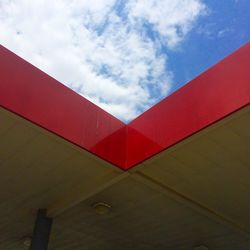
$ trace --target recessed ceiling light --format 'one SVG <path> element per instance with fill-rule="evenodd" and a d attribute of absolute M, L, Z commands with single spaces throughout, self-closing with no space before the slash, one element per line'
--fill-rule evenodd
<path fill-rule="evenodd" d="M 194 250 L 208 250 L 208 248 L 206 246 L 202 245 L 198 246 L 197 246 L 192 249 Z"/>
<path fill-rule="evenodd" d="M 110 207 L 112 206 L 104 202 L 98 202 L 94 204 L 93 203 L 93 207 L 96 213 L 99 214 L 105 214 L 109 213 L 112 207 Z"/>
<path fill-rule="evenodd" d="M 26 238 L 25 236 L 22 240 L 24 246 L 30 247 L 31 245 L 31 239 L 32 241 L 31 237 L 26 236 Z"/>

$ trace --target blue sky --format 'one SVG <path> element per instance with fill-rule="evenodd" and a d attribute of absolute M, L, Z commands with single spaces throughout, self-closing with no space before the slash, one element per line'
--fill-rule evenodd
<path fill-rule="evenodd" d="M 127 122 L 134 118 L 163 98 L 173 92 L 214 64 L 244 44 L 249 41 L 250 33 L 249 25 L 250 21 L 250 4 L 249 0 L 151 0 L 63 0 L 58 1 L 40 0 L 33 1 L 27 0 L 0 0 L 0 43 L 72 89 L 120 119 Z"/>
<path fill-rule="evenodd" d="M 195 27 L 181 46 L 180 51 L 167 51 L 170 58 L 170 68 L 174 73 L 174 81 L 175 83 L 171 91 L 174 91 L 216 63 L 230 54 L 238 48 L 248 42 L 250 38 L 250 1 L 246 0 L 228 0 L 224 1 L 208 0 L 205 3 L 209 9 L 209 13 L 203 17 L 197 22 Z"/>

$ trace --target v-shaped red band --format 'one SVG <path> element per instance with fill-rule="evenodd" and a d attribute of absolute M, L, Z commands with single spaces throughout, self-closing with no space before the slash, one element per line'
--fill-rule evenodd
<path fill-rule="evenodd" d="M 18 115 L 71 142 L 113 164 L 125 170 L 134 166 L 219 120 L 244 107 L 250 103 L 250 42 L 226 58 L 144 113 L 127 125 L 122 122 L 38 69 L 0 45 L 0 106 Z"/>

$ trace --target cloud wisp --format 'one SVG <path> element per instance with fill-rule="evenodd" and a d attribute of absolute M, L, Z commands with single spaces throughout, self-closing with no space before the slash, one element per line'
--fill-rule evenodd
<path fill-rule="evenodd" d="M 173 82 L 173 73 L 168 68 L 168 56 L 163 48 L 172 50 L 181 45 L 199 17 L 204 14 L 206 7 L 201 0 L 147 0 L 143 1 L 135 0 L 122 1 L 108 0 L 89 1 L 85 0 L 64 0 L 58 1 L 38 0 L 34 1 L 24 0 L 2 0 L 0 4 L 0 43 L 16 53 L 42 70 L 117 117 L 125 121 L 129 121 L 169 93 Z"/>

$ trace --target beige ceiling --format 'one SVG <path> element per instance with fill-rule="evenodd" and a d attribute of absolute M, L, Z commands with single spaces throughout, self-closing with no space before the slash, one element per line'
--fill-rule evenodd
<path fill-rule="evenodd" d="M 31 236 L 37 209 L 47 207 L 49 216 L 54 217 L 54 221 L 49 250 L 64 249 L 162 249 L 191 249 L 195 246 L 204 245 L 211 249 L 250 249 L 250 222 L 249 218 L 250 204 L 250 134 L 250 109 L 247 107 L 241 110 L 152 158 L 128 172 L 124 172 L 93 155 L 4 109 L 0 110 L 0 249 L 7 250 L 27 249 L 22 244 L 23 237 Z M 106 202 L 112 206 L 110 213 L 102 215 L 95 214 L 93 204 L 100 201 Z"/>
<path fill-rule="evenodd" d="M 246 231 L 250 233 L 250 220 L 247 219 L 249 215 L 250 207 L 250 109 L 250 105 L 217 123 L 205 129 L 171 148 L 143 163 L 142 167 L 138 167 L 135 171 L 146 178 L 184 197 L 188 200 L 202 207 L 212 211 L 220 217 L 222 217 Z"/>

